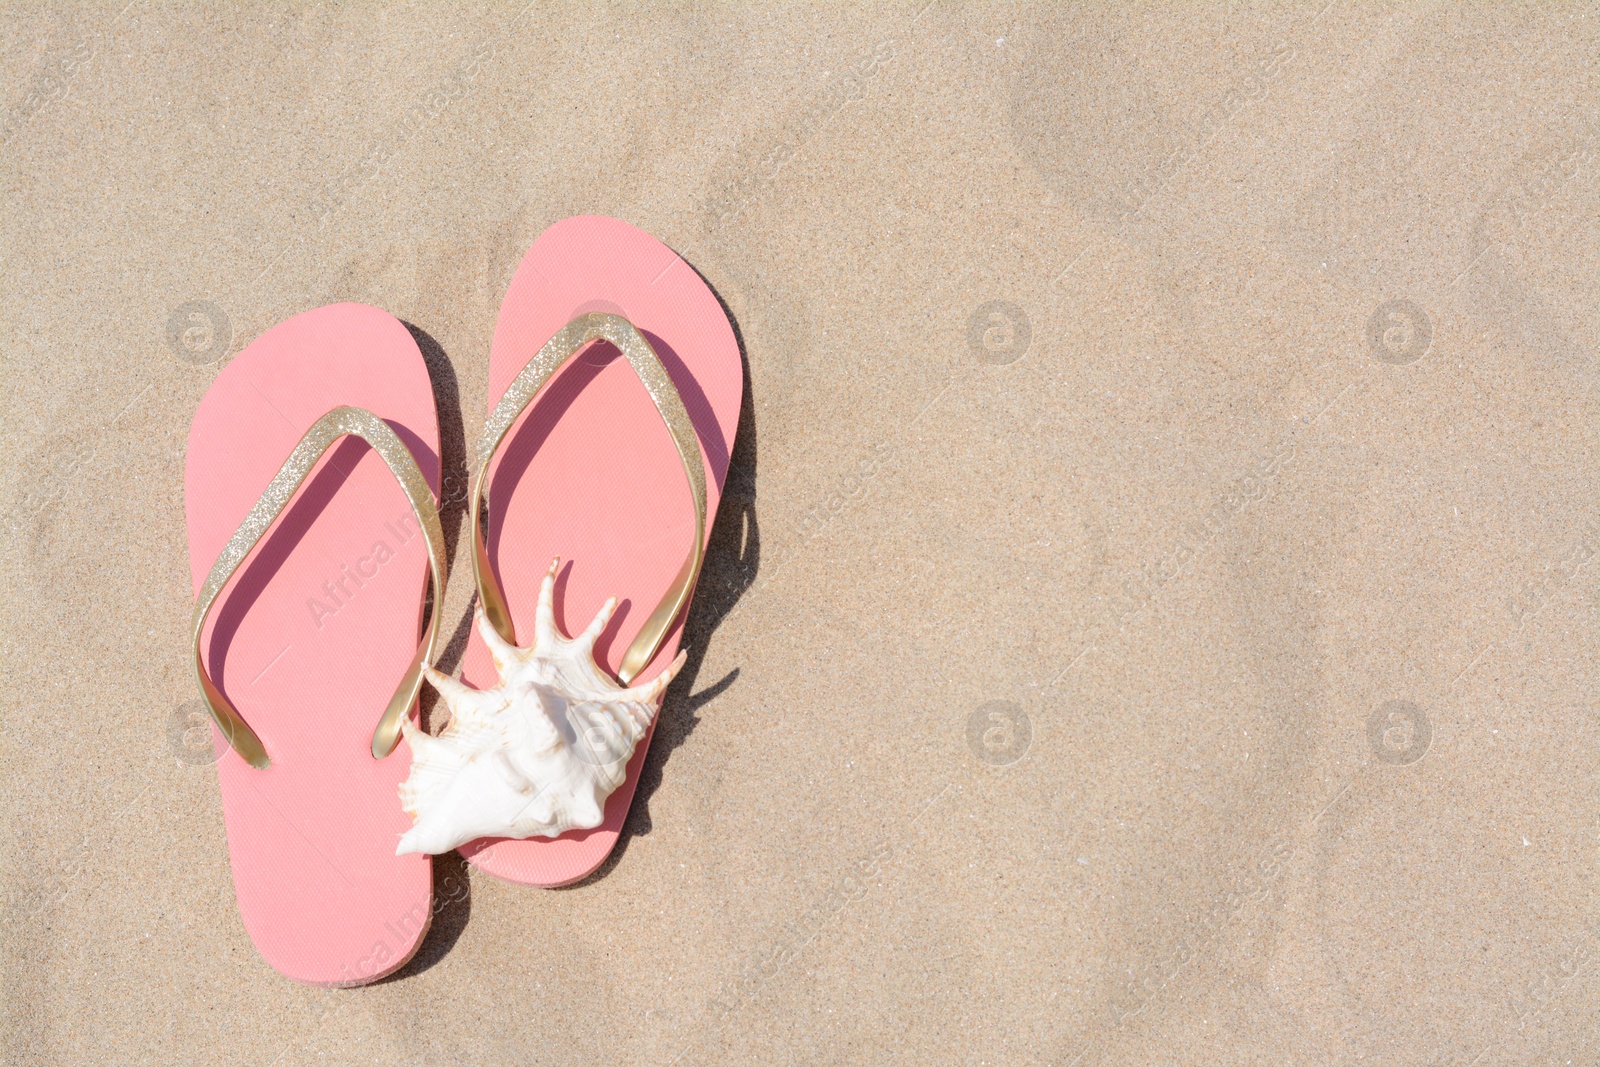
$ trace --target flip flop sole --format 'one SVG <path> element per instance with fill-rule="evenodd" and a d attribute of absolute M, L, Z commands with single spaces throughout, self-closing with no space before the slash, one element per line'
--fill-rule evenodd
<path fill-rule="evenodd" d="M 559 371 L 510 432 L 489 475 L 489 551 L 522 643 L 530 641 L 539 585 L 553 557 L 564 560 L 556 588 L 557 619 L 569 635 L 584 626 L 610 595 L 620 598 L 619 610 L 595 649 L 600 664 L 615 673 L 624 652 L 681 569 L 694 535 L 694 507 L 673 441 L 638 377 L 614 348 L 600 343 Z M 706 537 L 710 533 L 727 470 L 742 399 L 743 367 L 735 335 L 719 301 L 691 267 L 657 239 L 617 219 L 585 215 L 554 224 L 537 239 L 513 277 L 496 325 L 490 366 L 489 411 L 538 349 L 577 315 L 599 311 L 623 315 L 645 335 L 674 381 L 694 426 L 704 459 L 707 488 Z M 481 839 L 459 850 L 476 867 L 511 882 L 550 887 L 579 881 L 601 865 L 620 835 L 648 748 L 648 735 L 629 762 L 627 782 L 610 796 L 602 826 L 549 839 Z M 476 687 L 491 687 L 498 681 L 487 649 L 474 631 L 463 662 L 463 680 Z M 683 615 L 635 684 L 647 681 L 674 659 L 681 634 Z"/>
<path fill-rule="evenodd" d="M 409 771 L 410 753 L 404 743 L 383 761 L 370 755 L 373 730 L 417 648 L 429 557 L 407 499 L 381 458 L 364 441 L 350 436 L 332 446 L 214 607 L 200 646 L 209 672 L 264 744 L 272 765 L 253 769 L 213 730 L 228 845 L 238 905 L 245 928 L 264 960 L 292 980 L 324 986 L 362 985 L 402 966 L 418 948 L 431 918 L 431 865 L 425 856 L 394 856 L 396 839 L 410 824 L 398 801 L 398 787 Z M 402 323 L 376 308 L 344 303 L 305 312 L 266 331 L 220 371 L 201 403 L 189 436 L 185 491 L 192 576 L 197 593 L 220 552 L 307 429 L 328 410 L 345 404 L 365 408 L 386 421 L 411 451 L 437 499 L 440 474 L 438 422 L 430 379 L 419 349 Z"/>

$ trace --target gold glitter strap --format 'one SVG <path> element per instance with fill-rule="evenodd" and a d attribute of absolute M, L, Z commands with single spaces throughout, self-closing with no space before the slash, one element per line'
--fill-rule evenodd
<path fill-rule="evenodd" d="M 246 558 L 284 510 L 320 458 L 340 438 L 350 434 L 363 438 L 383 460 L 399 483 L 416 516 L 429 551 L 434 606 L 420 646 L 373 733 L 371 748 L 374 758 L 385 758 L 395 747 L 401 735 L 401 724 L 416 700 L 425 667 L 431 663 L 438 637 L 438 621 L 444 593 L 445 542 L 432 491 L 409 449 L 383 420 L 364 408 L 340 407 L 325 414 L 306 432 L 220 554 L 199 593 L 193 616 L 194 665 L 203 697 L 213 717 L 232 747 L 253 767 L 264 770 L 270 763 L 262 742 L 208 675 L 199 649 L 205 622 L 213 603 Z"/>
<path fill-rule="evenodd" d="M 480 521 L 488 468 L 511 426 L 559 368 L 594 341 L 607 340 L 621 351 L 645 386 L 676 447 L 693 497 L 696 517 L 695 536 L 690 552 L 676 579 L 624 655 L 618 675 L 625 686 L 650 662 L 690 597 L 704 558 L 706 491 L 702 455 L 692 423 L 672 379 L 645 338 L 627 319 L 607 313 L 592 313 L 575 318 L 545 344 L 514 379 L 488 418 L 478 450 L 480 461 L 470 508 L 470 526 L 473 536 L 472 564 L 480 601 L 487 618 L 505 640 L 515 643 L 514 629 L 502 589 L 490 566 Z"/>

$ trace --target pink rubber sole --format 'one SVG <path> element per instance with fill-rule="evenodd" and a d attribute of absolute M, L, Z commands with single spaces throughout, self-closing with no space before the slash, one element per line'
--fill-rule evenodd
<path fill-rule="evenodd" d="M 380 762 L 370 755 L 371 733 L 418 645 L 428 554 L 407 500 L 380 457 L 357 437 L 336 442 L 214 607 L 201 645 L 209 671 L 265 745 L 272 766 L 257 771 L 231 750 L 213 726 L 229 852 L 240 915 L 257 950 L 272 967 L 296 981 L 325 986 L 360 985 L 394 971 L 413 955 L 429 925 L 432 865 L 426 856 L 394 856 L 396 840 L 412 821 L 400 809 L 397 790 L 411 763 L 407 745 Z M 437 496 L 440 476 L 438 422 L 427 367 L 404 325 L 376 308 L 342 303 L 301 314 L 264 333 L 222 369 L 201 403 L 189 436 L 185 490 L 192 577 L 197 593 L 222 548 L 310 424 L 335 406 L 358 405 L 385 419 L 409 447 Z"/>
<path fill-rule="evenodd" d="M 573 360 L 556 375 L 509 434 L 489 478 L 489 554 L 506 594 L 520 643 L 529 643 L 539 584 L 553 557 L 563 559 L 556 588 L 557 619 L 569 635 L 586 625 L 609 595 L 622 604 L 596 649 L 597 659 L 613 673 L 628 645 L 671 584 L 688 553 L 694 532 L 693 504 L 673 442 L 642 384 L 616 349 L 603 342 Z M 659 240 L 617 219 L 588 216 L 565 219 L 544 231 L 524 258 L 510 285 L 494 333 L 489 381 L 489 409 L 543 344 L 577 315 L 599 310 L 623 315 L 645 334 L 675 382 L 699 437 L 707 478 L 707 539 L 720 498 L 742 402 L 742 363 L 732 327 L 713 293 L 690 267 Z M 520 884 L 552 887 L 572 883 L 592 873 L 612 850 L 621 831 L 648 748 L 648 736 L 630 760 L 627 782 L 610 797 L 603 826 L 550 839 L 482 839 L 459 850 L 472 864 L 493 875 Z M 464 658 L 463 679 L 477 687 L 492 687 L 497 679 L 487 650 L 474 631 Z M 676 656 L 682 617 L 637 682 L 653 677 Z"/>

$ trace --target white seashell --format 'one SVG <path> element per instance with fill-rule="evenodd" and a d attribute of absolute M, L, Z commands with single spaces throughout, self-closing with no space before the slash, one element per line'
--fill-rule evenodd
<path fill-rule="evenodd" d="M 615 598 L 608 600 L 590 626 L 573 640 L 562 636 L 554 620 L 553 587 L 558 560 L 543 579 L 536 615 L 534 645 L 522 649 L 503 640 L 477 608 L 476 624 L 491 652 L 501 685 L 477 691 L 430 668 L 425 673 L 452 713 L 449 723 L 438 736 L 431 736 L 406 721 L 402 729 L 414 757 L 409 776 L 399 789 L 402 807 L 416 822 L 400 839 L 396 854 L 441 854 L 480 837 L 555 837 L 569 830 L 600 826 L 608 796 L 625 781 L 627 764 L 654 719 L 660 698 L 686 659 L 683 653 L 656 679 L 631 689 L 618 685 L 595 664 L 592 648 L 617 607 Z"/>

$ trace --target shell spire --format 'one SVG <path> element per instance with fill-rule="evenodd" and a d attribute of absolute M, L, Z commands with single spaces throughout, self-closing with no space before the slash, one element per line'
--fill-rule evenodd
<path fill-rule="evenodd" d="M 656 678 L 634 687 L 622 687 L 596 664 L 592 650 L 616 611 L 616 598 L 608 599 L 591 623 L 573 639 L 565 637 L 554 619 L 554 584 L 558 559 L 542 579 L 532 645 L 523 648 L 501 638 L 478 606 L 474 621 L 494 661 L 500 685 L 479 691 L 430 668 L 424 673 L 451 713 L 449 724 L 435 737 L 405 721 L 402 729 L 413 756 L 410 774 L 399 790 L 402 807 L 416 822 L 400 839 L 396 854 L 444 852 L 481 837 L 554 837 L 573 829 L 589 829 L 601 825 L 608 796 L 625 781 L 628 762 L 655 719 L 661 697 L 686 660 L 682 652 Z"/>

